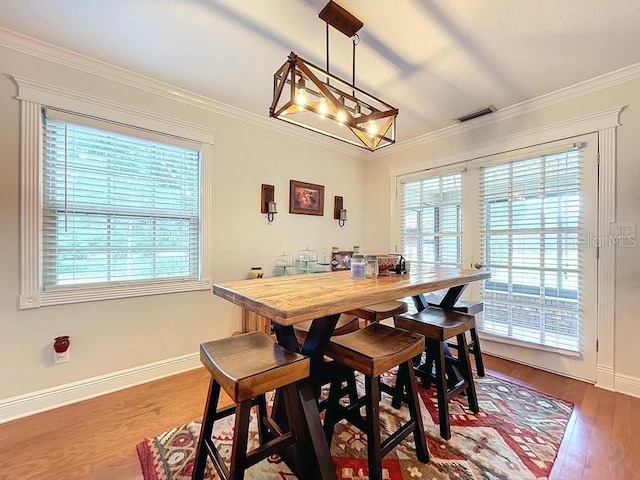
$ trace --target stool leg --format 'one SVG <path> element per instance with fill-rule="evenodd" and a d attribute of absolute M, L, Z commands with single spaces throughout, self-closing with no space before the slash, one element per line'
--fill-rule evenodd
<path fill-rule="evenodd" d="M 350 404 L 354 404 L 358 402 L 359 399 L 357 391 L 357 387 L 355 375 L 355 371 L 350 371 L 347 375 L 346 379 L 348 395 L 349 395 L 349 400 Z"/>
<path fill-rule="evenodd" d="M 479 377 L 485 377 L 485 372 L 479 340 L 476 328 L 472 328 L 470 331 L 471 337 L 473 343 L 473 347 L 472 352 L 474 355 L 477 373 Z"/>
<path fill-rule="evenodd" d="M 332 438 L 337 417 L 340 417 L 335 413 L 339 408 L 340 394 L 342 389 L 341 380 L 340 378 L 336 378 L 331 381 L 328 398 L 326 402 L 326 407 L 324 417 L 323 430 L 328 445 L 331 446 Z"/>
<path fill-rule="evenodd" d="M 417 386 L 415 376 L 413 369 L 413 363 L 411 360 L 402 365 L 398 368 L 406 371 L 406 376 L 407 380 L 406 385 L 407 394 L 406 396 L 411 418 L 415 423 L 413 434 L 416 451 L 416 455 L 419 461 L 424 463 L 428 463 L 430 459 L 426 442 L 426 438 L 417 391 Z"/>
<path fill-rule="evenodd" d="M 380 422 L 379 414 L 380 408 L 380 396 L 379 377 L 371 377 L 365 376 L 365 387 L 368 400 L 366 407 L 367 440 L 368 458 L 369 480 L 382 480 L 382 458 L 381 445 Z"/>
<path fill-rule="evenodd" d="M 205 472 L 207 459 L 207 449 L 205 445 L 206 441 L 211 438 L 214 423 L 216 415 L 216 411 L 220 393 L 220 385 L 211 377 L 209 390 L 205 406 L 200 434 L 196 451 L 194 470 L 192 474 L 192 480 L 203 480 Z"/>
<path fill-rule="evenodd" d="M 428 348 L 434 356 L 435 362 L 435 371 L 438 407 L 441 437 L 446 440 L 450 439 L 449 412 L 447 394 L 447 378 L 445 368 L 445 362 L 444 343 L 436 340 L 427 339 L 428 343 Z"/>
<path fill-rule="evenodd" d="M 236 409 L 230 468 L 230 478 L 234 480 L 243 480 L 245 471 L 248 466 L 246 461 L 251 405 L 251 400 L 246 400 L 236 405 Z"/>
<path fill-rule="evenodd" d="M 257 412 L 258 434 L 260 445 L 262 445 L 267 442 L 273 437 L 265 424 L 264 419 L 266 419 L 268 414 L 267 413 L 266 396 L 263 394 L 258 397 L 256 401 L 257 406 L 256 410 Z"/>
<path fill-rule="evenodd" d="M 463 333 L 457 336 L 458 346 L 458 352 L 461 372 L 464 378 L 467 383 L 467 387 L 466 391 L 470 410 L 475 413 L 479 412 L 474 380 L 473 379 L 473 373 L 471 367 L 469 352 L 469 348 L 466 342 L 466 334 Z"/>
<path fill-rule="evenodd" d="M 403 400 L 405 387 L 407 387 L 407 391 L 408 393 L 409 375 L 402 364 L 398 368 L 396 378 L 396 383 L 394 387 L 393 386 L 392 400 L 391 404 L 393 408 L 400 409 L 402 400 Z M 409 364 L 411 365 L 410 369 L 413 373 L 413 361 Z M 414 376 L 414 382 L 415 380 L 415 374 Z"/>
<path fill-rule="evenodd" d="M 429 348 L 430 343 L 427 340 L 424 354 L 425 362 L 416 364 L 414 357 L 414 373 L 418 375 L 422 380 L 422 385 L 425 389 L 429 389 L 431 385 L 432 381 L 434 381 L 433 370 L 435 361 L 435 357 L 437 353 L 437 349 Z"/>

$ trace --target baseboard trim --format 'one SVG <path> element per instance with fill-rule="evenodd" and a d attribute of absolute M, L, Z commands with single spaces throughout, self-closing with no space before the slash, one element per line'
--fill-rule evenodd
<path fill-rule="evenodd" d="M 102 395 L 194 369 L 200 367 L 199 354 L 196 352 L 108 374 L 70 383 L 0 400 L 0 424 Z"/>
<path fill-rule="evenodd" d="M 615 391 L 621 393 L 629 395 L 635 397 L 640 398 L 640 378 L 626 375 L 622 374 L 617 374 L 615 377 Z"/>
<path fill-rule="evenodd" d="M 613 369 L 610 367 L 602 365 L 598 365 L 596 372 L 596 381 L 595 386 L 608 390 L 612 391 L 616 391 L 616 375 Z"/>

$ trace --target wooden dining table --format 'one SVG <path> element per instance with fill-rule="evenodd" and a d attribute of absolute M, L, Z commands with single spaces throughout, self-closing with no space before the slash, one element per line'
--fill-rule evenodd
<path fill-rule="evenodd" d="M 379 303 L 408 297 L 412 297 L 418 310 L 428 307 L 425 294 L 439 290 L 448 289 L 439 304 L 440 308 L 449 309 L 454 306 L 469 283 L 489 278 L 490 274 L 482 270 L 468 270 L 456 268 L 435 267 L 431 268 L 413 268 L 410 273 L 402 274 L 393 273 L 375 278 L 351 279 L 349 271 L 343 271 L 274 277 L 251 280 L 232 281 L 214 284 L 213 293 L 241 307 L 271 320 L 277 342 L 286 348 L 308 355 L 311 359 L 311 377 L 300 384 L 298 390 L 302 409 L 308 429 L 311 451 L 301 453 L 318 468 L 312 468 L 316 479 L 336 479 L 335 468 L 323 433 L 315 395 L 316 390 L 313 379 L 323 366 L 324 352 L 341 313 Z M 293 325 L 308 320 L 313 320 L 303 345 L 299 347 Z"/>

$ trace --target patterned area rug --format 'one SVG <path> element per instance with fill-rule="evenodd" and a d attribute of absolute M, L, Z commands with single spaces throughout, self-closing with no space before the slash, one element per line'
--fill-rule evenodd
<path fill-rule="evenodd" d="M 383 459 L 384 479 L 438 480 L 489 479 L 496 480 L 545 479 L 549 475 L 573 407 L 568 403 L 529 389 L 492 377 L 476 378 L 480 414 L 472 414 L 466 407 L 466 398 L 452 399 L 451 410 L 452 439 L 445 441 L 439 437 L 437 402 L 434 388 L 427 390 L 420 387 L 420 398 L 423 403 L 422 410 L 431 460 L 429 464 L 423 464 L 416 460 L 411 436 Z M 199 421 L 193 421 L 143 441 L 136 446 L 145 480 L 190 480 L 200 426 Z M 350 424 L 342 423 L 336 426 L 331 449 L 338 480 L 367 480 L 366 436 Z M 248 469 L 247 480 L 287 480 L 296 478 L 279 457 L 275 456 Z M 407 409 L 395 410 L 390 405 L 390 397 L 384 395 L 381 410 L 383 439 L 386 432 L 394 431 L 399 423 L 409 418 Z M 214 434 L 214 440 L 225 458 L 229 458 L 233 431 L 233 415 L 218 422 Z M 252 417 L 250 449 L 257 445 L 256 423 Z M 207 478 L 218 479 L 209 463 Z M 394 378 L 388 378 L 384 381 L 393 384 Z"/>

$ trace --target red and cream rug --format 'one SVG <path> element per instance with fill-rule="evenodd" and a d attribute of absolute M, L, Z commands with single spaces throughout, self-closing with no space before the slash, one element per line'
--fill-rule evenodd
<path fill-rule="evenodd" d="M 478 397 L 481 410 L 479 414 L 471 414 L 466 407 L 466 398 L 452 399 L 451 410 L 452 439 L 445 441 L 439 437 L 437 403 L 434 389 L 420 389 L 423 416 L 431 460 L 429 464 L 423 464 L 416 460 L 411 436 L 383 459 L 384 478 L 390 480 L 443 480 L 484 479 L 499 480 L 546 479 L 552 467 L 573 408 L 571 404 L 497 378 L 488 376 L 476 379 Z M 190 480 L 200 426 L 199 421 L 193 421 L 143 441 L 136 446 L 145 480 Z M 336 426 L 331 450 L 339 480 L 367 480 L 366 436 L 346 422 Z M 287 480 L 296 478 L 277 456 L 253 466 L 245 477 L 250 480 Z M 395 410 L 390 405 L 390 398 L 384 395 L 381 410 L 383 438 L 386 431 L 394 431 L 399 423 L 409 417 L 406 408 Z M 216 423 L 214 439 L 224 457 L 229 458 L 233 432 L 233 415 Z M 257 443 L 256 420 L 252 419 L 250 446 Z M 207 478 L 217 479 L 211 466 Z"/>

